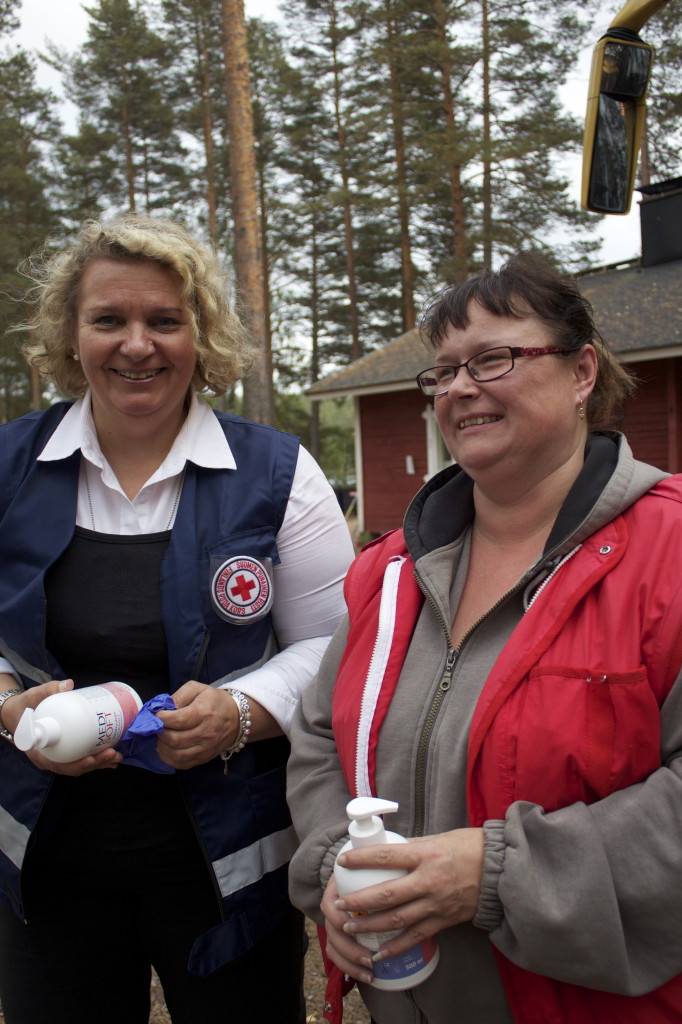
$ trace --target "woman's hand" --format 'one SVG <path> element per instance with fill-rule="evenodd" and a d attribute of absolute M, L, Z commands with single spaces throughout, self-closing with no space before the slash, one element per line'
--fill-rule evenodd
<path fill-rule="evenodd" d="M 343 930 L 349 918 L 347 913 L 337 908 L 339 897 L 333 874 L 326 888 L 321 907 L 325 919 L 326 941 L 326 955 L 343 973 L 355 979 L 369 984 L 373 980 L 371 952 Z"/>
<path fill-rule="evenodd" d="M 423 838 L 409 840 L 408 844 L 380 845 L 353 850 L 342 855 L 343 866 L 349 868 L 405 869 L 409 873 L 401 878 L 369 887 L 344 897 L 330 900 L 328 887 L 321 906 L 326 918 L 331 959 L 345 972 L 356 978 L 370 951 L 352 950 L 345 941 L 341 946 L 338 933 L 342 930 L 345 938 L 373 932 L 401 931 L 400 935 L 386 943 L 373 957 L 377 960 L 397 955 L 444 929 L 473 919 L 477 911 L 483 867 L 483 830 L 478 828 L 465 828 Z M 372 914 L 342 919 L 344 911 L 372 911 Z"/>
<path fill-rule="evenodd" d="M 235 742 L 239 728 L 239 711 L 235 701 L 228 691 L 190 680 L 173 694 L 176 710 L 156 712 L 164 727 L 157 741 L 157 751 L 162 760 L 177 769 L 187 769 L 207 762 L 217 756 Z"/>
<path fill-rule="evenodd" d="M 57 774 L 75 777 L 103 768 L 115 768 L 122 759 L 121 755 L 111 747 L 73 762 L 63 763 L 53 762 L 39 750 L 29 750 L 24 754 L 38 769 L 51 771 Z M 54 680 L 28 689 L 6 700 L 2 708 L 2 724 L 13 734 L 26 708 L 35 709 L 41 701 L 53 694 L 73 689 L 74 683 L 70 680 Z M 10 683 L 6 688 L 11 688 L 16 685 L 15 677 L 9 677 Z"/>

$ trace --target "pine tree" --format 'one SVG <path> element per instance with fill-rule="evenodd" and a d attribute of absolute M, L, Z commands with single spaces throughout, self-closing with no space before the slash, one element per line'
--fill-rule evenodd
<path fill-rule="evenodd" d="M 570 8 L 544 0 L 467 0 L 459 5 L 446 0 L 414 0 L 403 23 L 401 59 L 405 68 L 419 69 L 413 78 L 415 96 L 406 136 L 407 159 L 412 168 L 411 210 L 433 269 L 441 280 L 455 281 L 483 266 L 491 266 L 515 249 L 539 249 L 559 262 L 583 262 L 596 243 L 589 240 L 592 223 L 568 193 L 569 182 L 557 171 L 557 158 L 580 147 L 581 125 L 561 109 L 557 91 L 573 63 L 589 22 L 591 0 L 579 1 Z M 559 230 L 570 230 L 571 243 L 559 247 L 552 240 Z"/>
<path fill-rule="evenodd" d="M 232 249 L 228 228 L 230 204 L 227 153 L 224 52 L 222 40 L 222 0 L 161 0 L 157 30 L 163 37 L 173 56 L 170 92 L 177 127 L 192 138 L 189 166 L 194 188 L 186 196 L 187 207 L 196 200 L 196 219 L 206 230 L 213 245 L 222 249 Z"/>
<path fill-rule="evenodd" d="M 342 0 L 291 0 L 286 9 L 286 20 L 293 39 L 291 49 L 292 58 L 307 77 L 316 79 L 320 98 L 324 104 L 330 136 L 325 155 L 332 158 L 335 169 L 333 188 L 328 193 L 329 202 L 337 206 L 341 216 L 342 245 L 339 251 L 338 279 L 343 281 L 344 294 L 337 308 L 337 314 L 345 324 L 350 341 L 350 359 L 357 359 L 362 353 L 358 283 L 356 264 L 358 201 L 358 139 L 354 130 L 357 111 L 356 102 L 363 100 L 357 87 L 356 65 L 352 63 L 353 43 L 359 32 L 351 4 Z"/>
<path fill-rule="evenodd" d="M 273 275 L 276 271 L 278 252 L 276 219 L 279 206 L 277 196 L 283 179 L 277 168 L 281 134 L 280 123 L 282 91 L 282 77 L 287 69 L 280 36 L 275 26 L 258 19 L 250 19 L 248 25 L 248 38 L 251 81 L 255 160 L 261 246 L 261 264 L 264 300 L 264 328 L 267 349 L 273 351 L 273 330 L 272 309 Z M 277 361 L 273 352 L 273 367 L 277 370 Z"/>
<path fill-rule="evenodd" d="M 20 0 L 0 0 L 0 37 L 17 28 L 19 23 L 16 15 L 20 5 Z"/>
<path fill-rule="evenodd" d="M 646 131 L 642 149 L 640 171 L 640 183 L 646 184 L 671 177 L 679 176 L 682 172 L 682 7 L 680 0 L 673 0 L 647 22 L 641 33 L 642 37 L 655 48 L 647 106 Z"/>
<path fill-rule="evenodd" d="M 465 90 L 472 63 L 471 50 L 462 40 L 462 25 L 466 26 L 465 7 L 440 0 L 371 0 L 375 20 L 383 19 L 386 38 L 376 54 L 384 53 L 390 73 L 392 123 L 399 126 L 399 135 L 394 129 L 397 192 L 405 196 L 397 206 L 409 209 L 409 248 L 429 288 L 435 286 L 434 265 L 450 268 L 448 273 L 465 276 L 469 251 L 467 209 L 462 180 L 463 169 L 473 153 L 469 127 L 471 103 Z M 403 250 L 407 238 L 405 213 L 400 212 L 400 228 Z"/>
<path fill-rule="evenodd" d="M 90 17 L 87 42 L 72 56 L 51 46 L 51 63 L 64 72 L 66 94 L 79 110 L 79 132 L 65 140 L 64 159 L 71 187 L 70 207 L 74 221 L 83 214 L 83 197 L 95 192 L 99 210 L 112 206 L 133 211 L 163 209 L 174 212 L 183 206 L 189 185 L 186 170 L 187 156 L 178 132 L 170 95 L 171 50 L 152 28 L 143 6 L 133 0 L 99 0 L 96 6 L 85 8 Z"/>
<path fill-rule="evenodd" d="M 41 404 L 37 378 L 32 378 L 18 350 L 18 334 L 7 333 L 10 328 L 26 318 L 26 308 L 20 300 L 29 283 L 19 269 L 28 256 L 42 245 L 58 224 L 51 199 L 55 180 L 49 163 L 49 144 L 59 136 L 59 126 L 54 111 L 57 102 L 48 92 L 37 87 L 35 62 L 24 50 L 19 49 L 0 60 L 0 336 L 0 389 L 2 396 L 2 420 L 11 419 Z"/>
<path fill-rule="evenodd" d="M 405 133 L 406 128 L 405 87 L 400 58 L 400 13 L 394 0 L 383 0 L 383 9 L 380 15 L 379 22 L 383 31 L 377 54 L 387 68 L 390 93 L 390 118 L 394 155 L 394 177 L 400 244 L 402 330 L 407 331 L 413 328 L 416 322 L 415 293 L 415 281 L 416 275 L 412 252 L 413 248 L 411 223 Z"/>
<path fill-rule="evenodd" d="M 480 4 L 481 53 L 479 77 L 488 78 L 489 88 L 483 99 L 481 147 L 484 186 L 481 196 L 482 214 L 478 219 L 478 242 L 484 265 L 519 248 L 540 250 L 555 260 L 566 262 L 582 260 L 596 244 L 587 238 L 592 222 L 568 197 L 568 181 L 555 170 L 555 157 L 578 149 L 582 138 L 582 124 L 562 111 L 557 90 L 574 63 L 576 51 L 588 28 L 590 3 L 576 3 L 571 9 L 543 0 L 476 0 Z M 559 228 L 570 230 L 571 245 L 556 246 L 550 243 L 550 232 Z"/>
<path fill-rule="evenodd" d="M 326 350 L 334 344 L 333 319 L 328 313 L 330 297 L 340 295 L 338 276 L 331 266 L 342 230 L 340 211 L 327 200 L 334 184 L 329 145 L 334 132 L 331 119 L 324 107 L 318 84 L 301 70 L 286 66 L 283 76 L 285 87 L 282 148 L 278 156 L 278 167 L 285 178 L 278 211 L 279 260 L 278 273 L 288 284 L 279 297 L 285 313 L 281 327 L 281 340 L 276 349 L 279 373 L 306 386 L 318 380 L 322 374 Z M 311 409 L 310 450 L 315 457 L 319 456 L 319 409 L 316 402 Z M 303 337 L 307 344 L 300 345 Z"/>

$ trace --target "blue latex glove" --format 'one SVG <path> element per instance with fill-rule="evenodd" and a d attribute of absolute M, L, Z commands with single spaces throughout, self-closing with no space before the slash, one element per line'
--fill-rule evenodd
<path fill-rule="evenodd" d="M 144 704 L 122 738 L 115 748 L 123 754 L 123 763 L 139 767 L 159 773 L 170 774 L 175 772 L 175 768 L 163 761 L 156 752 L 156 735 L 165 728 L 155 711 L 175 709 L 174 699 L 167 692 L 156 696 Z"/>

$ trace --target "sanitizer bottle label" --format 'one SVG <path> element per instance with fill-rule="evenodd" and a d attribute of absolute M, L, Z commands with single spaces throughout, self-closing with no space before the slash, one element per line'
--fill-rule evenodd
<path fill-rule="evenodd" d="M 420 944 L 400 954 L 395 955 L 388 959 L 378 961 L 374 964 L 372 970 L 376 981 L 403 981 L 407 982 L 430 965 L 436 953 L 437 947 L 437 942 L 433 938 L 423 940 Z"/>

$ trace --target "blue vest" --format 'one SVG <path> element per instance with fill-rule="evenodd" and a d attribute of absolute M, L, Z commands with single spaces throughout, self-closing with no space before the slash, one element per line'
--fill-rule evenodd
<path fill-rule="evenodd" d="M 276 536 L 284 518 L 298 455 L 298 440 L 274 429 L 216 412 L 237 463 L 236 470 L 210 470 L 188 463 L 179 506 L 161 572 L 161 608 L 168 650 L 171 692 L 191 678 L 208 684 L 259 665 L 276 651 L 270 614 L 257 621 L 231 622 L 218 615 L 211 598 L 211 583 L 218 567 L 233 557 L 248 556 L 278 564 Z M 290 910 L 287 895 L 287 865 L 296 843 L 285 799 L 286 740 L 282 737 L 247 745 L 231 762 L 228 776 L 219 758 L 178 775 L 221 895 L 225 923 L 197 939 L 188 967 L 197 974 L 206 974 L 254 946 L 269 933 Z M 74 535 L 80 453 L 56 462 L 35 461 L 70 406 L 60 402 L 43 413 L 33 413 L 0 428 L 0 651 L 21 674 L 26 687 L 65 675 L 45 647 L 44 574 L 68 547 Z M 0 889 L 20 913 L 19 878 L 24 855 L 53 776 L 36 768 L 8 742 L 0 741 Z"/>

